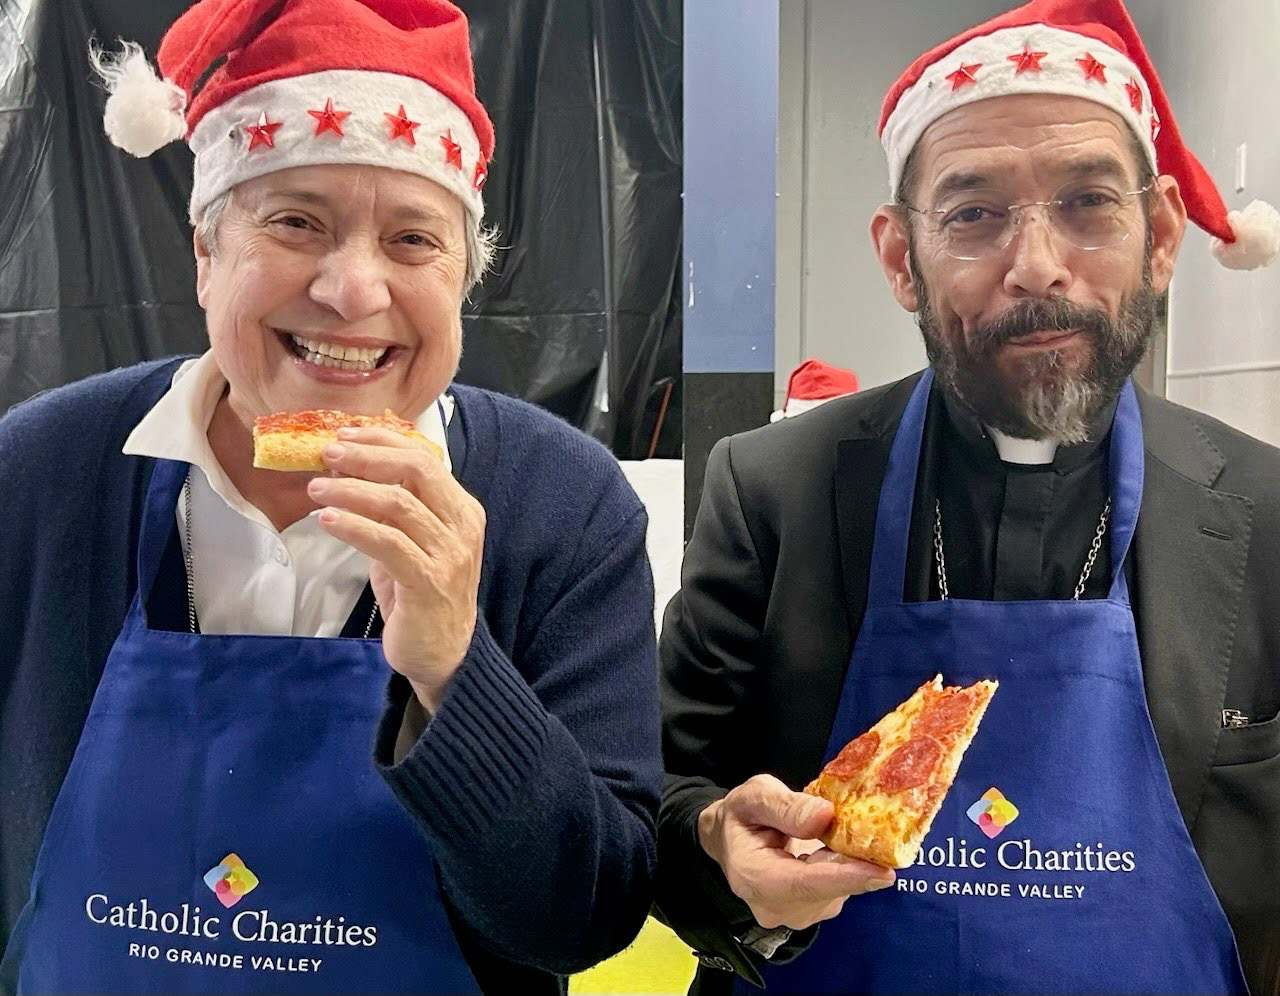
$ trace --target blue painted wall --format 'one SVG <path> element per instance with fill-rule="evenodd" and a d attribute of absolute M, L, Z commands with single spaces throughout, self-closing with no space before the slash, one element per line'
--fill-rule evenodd
<path fill-rule="evenodd" d="M 770 372 L 774 369 L 775 216 L 779 19 L 778 0 L 686 0 L 684 9 L 684 371 L 688 372 Z"/>

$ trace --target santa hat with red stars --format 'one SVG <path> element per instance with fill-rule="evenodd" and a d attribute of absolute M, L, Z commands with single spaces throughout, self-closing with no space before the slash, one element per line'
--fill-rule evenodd
<path fill-rule="evenodd" d="M 1228 212 L 1210 175 L 1183 143 L 1157 75 L 1122 0 L 1033 0 L 968 30 L 920 56 L 892 86 L 884 101 L 878 128 L 889 161 L 891 186 L 896 190 L 908 156 L 927 127 L 952 109 L 983 99 L 1014 94 L 1043 93 L 1083 97 L 1118 112 L 1140 140 L 1154 172 L 1175 177 L 1191 220 L 1213 236 L 1213 253 L 1224 266 L 1246 270 L 1270 263 L 1280 252 L 1280 212 L 1257 200 L 1241 211 Z"/>
<path fill-rule="evenodd" d="M 800 363 L 789 375 L 786 395 L 782 409 L 772 413 L 770 421 L 774 422 L 795 416 L 836 398 L 857 392 L 859 388 L 857 376 L 853 371 L 831 365 L 815 358 L 809 358 Z"/>
<path fill-rule="evenodd" d="M 316 164 L 362 164 L 402 170 L 431 179 L 455 194 L 476 223 L 483 217 L 482 189 L 495 142 L 491 122 L 475 94 L 466 16 L 448 0 L 200 0 L 180 16 L 162 38 L 157 55 L 158 75 L 134 43 L 115 59 L 95 52 L 95 64 L 109 86 L 104 125 L 113 143 L 136 156 L 146 157 L 168 142 L 184 137 L 196 155 L 190 215 L 194 222 L 211 201 L 240 182 L 289 167 Z"/>

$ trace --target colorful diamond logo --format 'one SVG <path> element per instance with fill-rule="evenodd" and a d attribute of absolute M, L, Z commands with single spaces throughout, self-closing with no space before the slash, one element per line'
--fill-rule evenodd
<path fill-rule="evenodd" d="M 203 881 L 215 894 L 220 902 L 227 908 L 233 907 L 246 895 L 259 885 L 259 880 L 254 874 L 235 853 L 229 853 L 222 861 L 204 875 Z"/>
<path fill-rule="evenodd" d="M 994 839 L 1011 823 L 1019 817 L 1019 811 L 997 788 L 992 787 L 976 802 L 967 811 L 967 815 L 988 838 Z"/>

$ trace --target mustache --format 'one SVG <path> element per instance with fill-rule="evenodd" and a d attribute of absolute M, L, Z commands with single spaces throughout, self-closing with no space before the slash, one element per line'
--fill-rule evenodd
<path fill-rule="evenodd" d="M 1090 336 L 1097 342 L 1113 333 L 1115 323 L 1105 310 L 1077 305 L 1063 298 L 1029 300 L 1020 302 L 992 321 L 975 327 L 970 337 L 970 347 L 974 352 L 983 353 L 990 352 L 1014 339 L 1037 332 L 1048 331 L 1078 331 Z"/>

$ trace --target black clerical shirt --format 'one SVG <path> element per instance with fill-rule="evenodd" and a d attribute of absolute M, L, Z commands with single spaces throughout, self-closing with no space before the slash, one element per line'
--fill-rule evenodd
<path fill-rule="evenodd" d="M 946 572 L 950 597 L 987 600 L 1071 599 L 1097 532 L 1108 491 L 1108 448 L 1115 403 L 1099 414 L 1088 442 L 1058 447 L 1053 463 L 1035 466 L 1002 462 L 992 437 L 968 410 L 945 397 L 936 383 L 929 400 L 916 487 L 904 591 L 906 601 L 933 600 L 940 595 L 933 540 L 935 499 L 940 500 Z M 1082 597 L 1099 598 L 1108 594 L 1111 573 L 1110 534 L 1105 535 Z"/>

